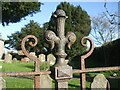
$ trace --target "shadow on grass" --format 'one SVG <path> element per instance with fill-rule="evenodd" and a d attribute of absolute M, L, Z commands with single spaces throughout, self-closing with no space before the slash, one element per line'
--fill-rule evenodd
<path fill-rule="evenodd" d="M 79 85 L 69 84 L 68 84 L 70 87 L 79 88 L 81 87 Z"/>
<path fill-rule="evenodd" d="M 12 76 L 10 77 L 16 78 L 27 79 L 29 79 L 34 80 L 34 76 Z"/>
<path fill-rule="evenodd" d="M 34 65 L 29 65 L 25 64 L 27 65 L 21 66 L 29 69 L 31 69 L 31 71 L 34 71 Z"/>
<path fill-rule="evenodd" d="M 34 66 L 30 66 L 26 65 L 27 66 L 23 66 L 31 69 L 34 69 Z"/>
<path fill-rule="evenodd" d="M 108 80 L 110 84 L 111 90 L 115 90 L 116 88 L 116 90 L 120 90 L 120 79 L 113 79 L 115 80 L 111 79 L 108 79 Z"/>

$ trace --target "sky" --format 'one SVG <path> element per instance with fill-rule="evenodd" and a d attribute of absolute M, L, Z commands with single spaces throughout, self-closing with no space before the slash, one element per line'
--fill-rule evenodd
<path fill-rule="evenodd" d="M 42 2 L 45 4 L 41 6 L 41 12 L 38 13 L 33 15 L 33 17 L 29 16 L 26 17 L 26 20 L 22 19 L 20 22 L 11 24 L 11 22 L 8 26 L 4 26 L 4 28 L 0 23 L 0 33 L 1 33 L 3 38 L 6 40 L 9 39 L 6 37 L 11 35 L 11 34 L 16 32 L 17 31 L 21 31 L 21 27 L 22 28 L 27 24 L 31 21 L 29 20 L 34 20 L 34 21 L 39 23 L 39 24 L 41 27 L 43 23 L 48 22 L 52 14 L 52 12 L 54 12 L 55 11 L 58 4 L 60 4 L 60 2 L 59 1 L 55 2 L 53 1 L 55 0 L 50 1 L 52 2 L 48 1 L 50 2 L 44 2 L 46 1 Z M 91 17 L 93 17 L 98 15 L 104 11 L 105 11 L 104 4 L 104 2 L 79 2 L 75 1 L 77 2 L 71 2 L 69 3 L 75 6 L 81 5 L 79 6 L 81 6 L 83 10 L 87 11 L 88 15 Z M 118 10 L 118 2 L 107 2 L 107 7 L 110 12 L 113 12 Z"/>

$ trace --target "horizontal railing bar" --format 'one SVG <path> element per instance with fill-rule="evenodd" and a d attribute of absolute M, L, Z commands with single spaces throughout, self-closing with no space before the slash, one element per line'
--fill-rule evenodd
<path fill-rule="evenodd" d="M 51 71 L 42 71 L 40 72 L 4 72 L 0 73 L 0 77 L 4 77 L 13 76 L 20 76 L 33 75 L 42 75 L 51 74 Z"/>
<path fill-rule="evenodd" d="M 42 71 L 40 72 L 4 72 L 0 73 L 0 77 L 1 77 L 4 76 L 2 77 L 15 76 L 20 76 L 33 75 L 42 75 L 51 74 L 51 71 Z M 108 67 L 94 68 L 87 68 L 84 70 L 78 70 L 74 69 L 73 72 L 74 73 L 83 73 L 94 72 L 105 71 L 109 71 L 120 70 L 120 66 L 115 66 L 117 67 Z"/>
<path fill-rule="evenodd" d="M 109 71 L 120 70 L 120 66 L 116 66 L 114 67 L 107 67 L 95 68 L 87 68 L 84 70 L 75 70 L 74 68 L 73 73 L 83 73 L 94 72 L 105 71 Z"/>

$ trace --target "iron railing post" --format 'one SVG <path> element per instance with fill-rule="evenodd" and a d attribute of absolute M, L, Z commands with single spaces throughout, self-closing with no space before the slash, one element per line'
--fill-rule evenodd
<path fill-rule="evenodd" d="M 56 34 L 52 31 L 48 30 L 45 35 L 46 35 L 45 38 L 46 36 L 46 40 L 50 42 L 52 46 L 52 50 L 53 49 L 55 44 L 56 46 L 55 45 L 56 49 L 55 55 L 57 60 L 55 64 L 51 69 L 53 76 L 55 76 L 54 79 L 55 79 L 57 84 L 56 85 L 57 87 L 55 88 L 62 89 L 60 88 L 64 89 L 62 88 L 66 89 L 64 90 L 68 89 L 68 79 L 72 78 L 72 67 L 70 67 L 70 66 L 66 64 L 65 59 L 67 55 L 65 52 L 65 45 L 68 44 L 68 48 L 70 48 L 71 45 L 76 41 L 76 37 L 74 33 L 70 32 L 67 33 L 66 38 L 64 34 L 65 21 L 67 17 L 64 11 L 62 10 L 57 10 L 55 15 L 54 13 L 55 18 L 56 16 L 57 21 L 57 25 Z"/>

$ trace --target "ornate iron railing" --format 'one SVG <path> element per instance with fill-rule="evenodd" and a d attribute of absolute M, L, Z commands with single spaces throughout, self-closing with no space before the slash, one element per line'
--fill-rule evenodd
<path fill-rule="evenodd" d="M 57 20 L 57 26 L 56 35 L 53 31 L 49 30 L 48 29 L 45 35 L 46 40 L 51 43 L 51 48 L 52 50 L 55 46 L 56 47 L 56 51 L 55 55 L 57 59 L 56 63 L 55 64 L 50 70 L 51 71 L 40 71 L 39 67 L 40 63 L 40 62 L 37 57 L 31 56 L 27 51 L 25 48 L 25 42 L 28 40 L 26 39 L 33 38 L 35 41 L 34 45 L 32 42 L 28 43 L 32 46 L 36 46 L 37 44 L 37 38 L 35 36 L 31 35 L 26 36 L 22 41 L 21 46 L 23 52 L 27 57 L 35 62 L 35 68 L 34 72 L 4 72 L 0 73 L 0 76 L 7 77 L 11 76 L 15 76 L 34 75 L 34 87 L 36 90 L 40 89 L 40 75 L 52 74 L 53 75 L 53 79 L 55 79 L 56 83 L 56 88 L 59 89 L 68 89 L 68 80 L 72 78 L 73 77 L 73 73 L 80 73 L 81 75 L 80 79 L 81 83 L 81 88 L 85 90 L 86 86 L 86 74 L 84 73 L 92 72 L 105 71 L 120 70 L 120 66 L 110 67 L 92 68 L 85 68 L 85 59 L 91 55 L 94 49 L 94 44 L 90 37 L 86 37 L 86 36 L 81 39 L 81 44 L 84 46 L 86 46 L 83 41 L 86 39 L 90 42 L 90 49 L 88 53 L 82 56 L 81 57 L 81 68 L 79 70 L 71 69 L 73 68 L 65 63 L 65 57 L 68 55 L 65 52 L 65 47 L 66 43 L 69 49 L 73 43 L 76 41 L 76 35 L 72 32 L 68 32 L 66 36 L 64 36 L 64 32 L 65 20 L 68 18 L 63 10 L 57 10 L 55 16 Z"/>

